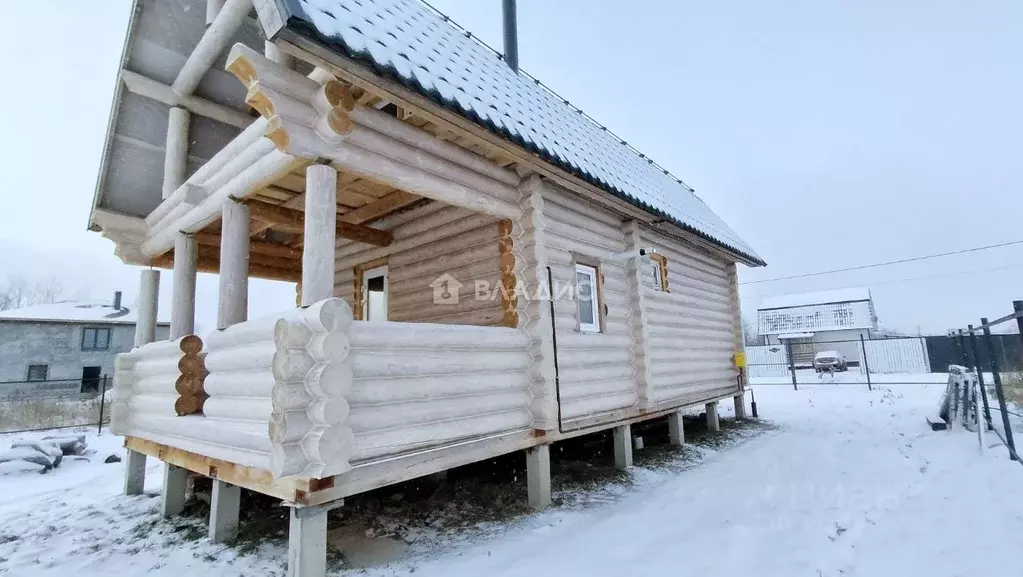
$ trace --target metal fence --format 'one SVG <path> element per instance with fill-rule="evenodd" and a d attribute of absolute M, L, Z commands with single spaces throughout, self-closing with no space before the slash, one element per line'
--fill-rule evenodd
<path fill-rule="evenodd" d="M 90 379 L 0 382 L 0 433 L 16 432 L 95 425 L 101 431 L 104 424 L 109 422 L 109 406 L 108 391 L 112 384 L 111 379 L 105 375 Z"/>
<path fill-rule="evenodd" d="M 750 378 L 760 380 L 760 384 L 782 384 L 789 383 L 797 387 L 801 384 L 865 384 L 870 388 L 875 380 L 879 379 L 891 384 L 895 382 L 890 375 L 899 375 L 894 379 L 911 380 L 915 382 L 930 383 L 934 380 L 927 375 L 931 372 L 927 340 L 923 337 L 904 337 L 877 339 L 853 339 L 807 342 L 794 344 L 787 339 L 783 344 L 746 346 L 747 371 Z M 813 361 L 816 354 L 835 350 L 846 363 L 836 372 L 818 371 Z M 917 375 L 912 378 L 905 375 Z"/>

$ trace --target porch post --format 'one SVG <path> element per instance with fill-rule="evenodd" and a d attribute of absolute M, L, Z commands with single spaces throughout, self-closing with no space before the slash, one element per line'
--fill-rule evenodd
<path fill-rule="evenodd" d="M 327 165 L 318 164 L 309 166 L 306 171 L 305 209 L 302 268 L 302 305 L 307 306 L 322 300 L 333 297 L 335 277 L 335 243 L 336 221 L 337 170 Z"/>
<path fill-rule="evenodd" d="M 170 341 L 194 333 L 195 294 L 197 267 L 197 243 L 192 236 L 179 232 L 175 238 L 173 270 L 173 284 Z M 187 470 L 167 463 L 164 472 L 162 502 L 162 511 L 164 516 L 178 515 L 183 509 L 185 501 Z"/>
<path fill-rule="evenodd" d="M 633 465 L 631 430 L 631 424 L 626 424 L 615 427 L 612 432 L 614 443 L 614 451 L 615 467 L 619 469 L 627 469 Z"/>
<path fill-rule="evenodd" d="M 707 426 L 710 431 L 716 432 L 720 430 L 720 426 L 718 412 L 718 402 L 716 401 L 705 404 Z"/>
<path fill-rule="evenodd" d="M 218 314 L 218 330 L 247 320 L 248 269 L 250 240 L 249 233 L 249 210 L 247 206 L 234 202 L 229 202 L 223 206 L 221 239 Z M 241 488 L 218 479 L 213 479 L 209 525 L 209 535 L 212 543 L 232 542 L 237 536 L 240 508 Z"/>
<path fill-rule="evenodd" d="M 527 479 L 528 501 L 530 508 L 537 509 L 542 509 L 551 504 L 550 452 L 550 444 L 544 444 L 529 448 L 526 452 L 527 462 Z"/>
<path fill-rule="evenodd" d="M 669 441 L 671 446 L 682 446 L 685 442 L 683 420 L 683 416 L 681 411 L 676 411 L 668 415 L 669 433 Z"/>
<path fill-rule="evenodd" d="M 167 199 L 185 181 L 186 167 L 189 144 L 189 135 L 190 114 L 187 109 L 180 107 L 171 107 L 169 111 L 167 132 L 165 146 L 165 155 L 162 188 L 162 198 Z"/>
<path fill-rule="evenodd" d="M 223 329 L 247 319 L 248 290 L 248 274 L 250 239 L 249 234 L 249 210 L 247 206 L 231 201 L 223 206 L 220 257 L 219 296 L 218 307 L 218 329 Z"/>
<path fill-rule="evenodd" d="M 191 235 L 179 232 L 175 239 L 173 270 L 173 287 L 170 336 L 170 341 L 194 333 L 195 292 L 197 269 L 197 243 Z"/>
<path fill-rule="evenodd" d="M 155 340 L 160 272 L 153 269 L 140 270 L 139 304 L 134 343 L 135 347 L 150 343 Z M 125 495 L 138 495 L 143 493 L 145 481 L 146 455 L 127 449 L 123 491 Z"/>

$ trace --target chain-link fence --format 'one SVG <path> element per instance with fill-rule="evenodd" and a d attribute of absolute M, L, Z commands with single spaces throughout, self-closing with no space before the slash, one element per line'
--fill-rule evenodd
<path fill-rule="evenodd" d="M 105 375 L 90 379 L 0 382 L 0 433 L 4 433 L 94 425 L 100 430 L 109 420 L 109 389 L 112 383 L 110 378 Z"/>

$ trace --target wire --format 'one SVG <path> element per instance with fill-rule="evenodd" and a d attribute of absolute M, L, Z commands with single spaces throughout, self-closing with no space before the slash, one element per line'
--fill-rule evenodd
<path fill-rule="evenodd" d="M 1007 242 L 947 252 L 928 255 L 884 262 L 802 274 L 766 279 L 752 280 L 739 283 L 740 285 L 757 284 L 825 275 L 887 266 L 968 253 L 1020 244 L 1023 244 L 1023 240 L 1016 240 Z"/>

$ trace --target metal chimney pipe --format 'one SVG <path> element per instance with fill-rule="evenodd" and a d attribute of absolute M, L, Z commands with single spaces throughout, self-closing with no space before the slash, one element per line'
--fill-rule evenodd
<path fill-rule="evenodd" d="M 518 72 L 518 54 L 517 31 L 516 0 L 503 0 L 504 45 L 504 56 L 507 64 L 513 71 Z"/>
<path fill-rule="evenodd" d="M 113 303 L 113 307 L 115 311 L 121 309 L 122 293 L 121 291 L 115 291 Z"/>

